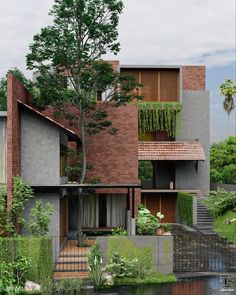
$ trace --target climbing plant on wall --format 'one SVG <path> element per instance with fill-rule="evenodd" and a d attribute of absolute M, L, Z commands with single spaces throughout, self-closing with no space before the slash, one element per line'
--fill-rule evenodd
<path fill-rule="evenodd" d="M 176 133 L 177 121 L 177 115 L 181 110 L 181 103 L 171 102 L 166 103 L 162 102 L 138 102 L 139 112 L 139 133 L 142 134 L 149 132 L 166 131 L 170 137 L 175 137 Z"/>

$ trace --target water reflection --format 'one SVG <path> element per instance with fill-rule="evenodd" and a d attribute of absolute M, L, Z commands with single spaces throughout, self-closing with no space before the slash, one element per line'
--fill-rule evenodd
<path fill-rule="evenodd" d="M 104 290 L 98 291 L 89 290 L 85 290 L 76 295 L 236 295 L 236 291 L 232 292 L 220 292 L 220 277 L 210 277 L 212 278 L 192 279 L 184 280 L 174 284 L 153 285 L 131 286 L 124 286 L 111 289 Z"/>

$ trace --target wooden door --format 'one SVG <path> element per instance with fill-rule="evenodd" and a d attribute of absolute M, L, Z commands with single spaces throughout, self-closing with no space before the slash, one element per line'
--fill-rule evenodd
<path fill-rule="evenodd" d="M 175 223 L 176 221 L 176 195 L 171 193 L 172 194 L 159 194 L 151 193 L 147 194 L 147 193 L 142 195 L 142 204 L 150 211 L 152 215 L 156 217 L 157 212 L 162 212 L 160 213 L 164 214 L 164 219 L 163 217 L 162 222 L 166 222 Z"/>
<path fill-rule="evenodd" d="M 161 213 L 165 215 L 164 219 L 162 219 L 162 222 L 176 223 L 176 195 L 174 194 L 162 194 L 161 197 Z"/>
<path fill-rule="evenodd" d="M 146 195 L 142 196 L 142 204 L 150 211 L 153 216 L 156 216 L 157 212 L 161 211 L 160 210 L 160 196 L 157 194 L 144 194 Z"/>

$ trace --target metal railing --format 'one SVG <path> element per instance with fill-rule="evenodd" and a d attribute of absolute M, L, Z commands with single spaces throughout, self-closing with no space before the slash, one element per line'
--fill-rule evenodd
<path fill-rule="evenodd" d="M 174 271 L 177 272 L 228 272 L 232 273 L 236 272 L 236 245 L 216 235 L 185 234 L 181 235 L 174 235 Z M 234 237 L 234 241 L 236 241 L 236 234 Z"/>

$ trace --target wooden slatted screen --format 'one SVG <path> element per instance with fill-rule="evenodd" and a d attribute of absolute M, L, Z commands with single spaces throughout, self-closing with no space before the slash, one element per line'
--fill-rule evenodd
<path fill-rule="evenodd" d="M 169 70 L 160 70 L 160 100 L 163 101 L 178 101 L 179 99 L 178 88 L 179 88 L 178 84 L 179 84 L 178 74 L 178 70 L 172 70 L 167 69 Z"/>
<path fill-rule="evenodd" d="M 132 75 L 136 78 L 136 81 L 143 84 L 144 86 L 139 92 L 139 94 L 143 96 L 143 101 L 161 101 L 165 102 L 172 101 L 179 101 L 179 69 L 122 69 L 122 73 Z M 134 92 L 137 96 L 138 93 Z"/>

